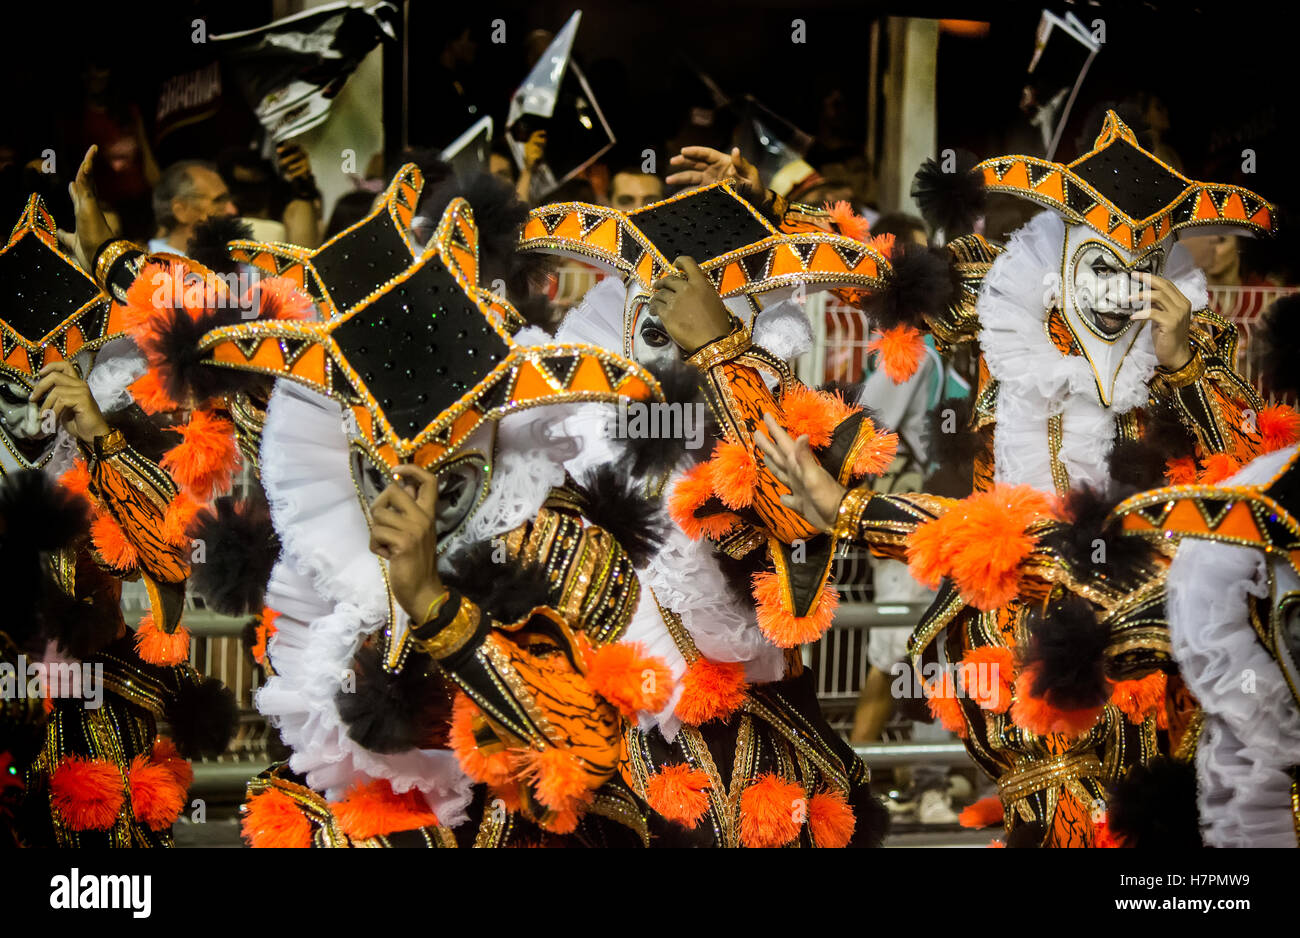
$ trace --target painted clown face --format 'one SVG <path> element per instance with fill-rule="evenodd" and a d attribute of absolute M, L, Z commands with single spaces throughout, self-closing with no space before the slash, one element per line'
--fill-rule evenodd
<path fill-rule="evenodd" d="M 1164 272 L 1168 243 L 1160 242 L 1139 254 L 1128 251 L 1102 238 L 1087 225 L 1067 225 L 1062 252 L 1061 282 L 1064 287 L 1060 305 L 1065 322 L 1094 369 L 1101 402 L 1108 406 L 1118 372 L 1141 332 L 1141 323 L 1133 323 L 1130 317 L 1145 304 L 1139 297 L 1142 284 L 1133 277 L 1140 273 L 1160 276 Z"/>

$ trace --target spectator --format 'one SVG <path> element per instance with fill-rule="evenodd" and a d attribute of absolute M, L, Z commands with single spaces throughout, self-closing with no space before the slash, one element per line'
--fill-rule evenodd
<path fill-rule="evenodd" d="M 158 227 L 158 235 L 149 242 L 150 251 L 184 254 L 196 226 L 211 217 L 218 215 L 237 215 L 238 211 L 228 188 L 213 164 L 198 160 L 184 160 L 171 165 L 164 170 L 153 194 L 154 219 Z"/>
<path fill-rule="evenodd" d="M 279 172 L 271 161 L 246 148 L 228 148 L 217 157 L 218 170 L 229 188 L 242 216 L 253 227 L 254 237 L 262 241 L 284 241 L 310 248 L 320 244 L 320 198 L 305 150 L 294 144 L 281 144 L 278 148 Z"/>
<path fill-rule="evenodd" d="M 639 167 L 631 166 L 620 169 L 613 175 L 607 205 L 620 211 L 631 212 L 662 199 L 664 195 L 664 185 L 657 176 L 641 171 Z"/>

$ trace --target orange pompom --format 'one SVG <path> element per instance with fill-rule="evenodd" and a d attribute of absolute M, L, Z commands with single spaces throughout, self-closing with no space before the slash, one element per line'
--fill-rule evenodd
<path fill-rule="evenodd" d="M 182 788 L 187 790 L 193 781 L 193 770 L 190 762 L 180 755 L 173 741 L 169 738 L 159 736 L 155 742 L 151 752 L 151 760 L 155 763 L 166 767 L 172 774 Z"/>
<path fill-rule="evenodd" d="M 1167 682 L 1165 672 L 1156 671 L 1139 679 L 1117 681 L 1113 684 L 1110 702 L 1126 715 L 1130 723 L 1141 724 L 1148 717 L 1162 710 L 1164 706 Z"/>
<path fill-rule="evenodd" d="M 786 608 L 780 578 L 775 571 L 763 571 L 753 576 L 753 593 L 757 606 L 757 622 L 764 635 L 778 647 L 787 648 L 817 640 L 829 629 L 838 603 L 838 594 L 829 583 L 825 584 L 809 616 L 795 616 L 792 611 Z"/>
<path fill-rule="evenodd" d="M 783 418 L 781 422 L 785 430 L 795 439 L 806 435 L 811 448 L 821 448 L 830 443 L 834 429 L 842 418 L 858 410 L 845 405 L 840 395 L 821 392 L 803 385 L 794 385 L 781 397 L 780 402 Z"/>
<path fill-rule="evenodd" d="M 160 831 L 171 827 L 184 808 L 186 791 L 172 770 L 167 765 L 151 762 L 144 754 L 135 757 L 130 764 L 127 777 L 130 790 L 132 807 L 135 818 L 148 826 L 151 830 Z"/>
<path fill-rule="evenodd" d="M 1004 821 L 1004 810 L 1001 800 L 996 795 L 980 799 L 959 812 L 958 821 L 962 827 L 976 829 L 987 827 Z"/>
<path fill-rule="evenodd" d="M 963 657 L 957 668 L 957 674 L 961 690 L 982 709 L 997 713 L 1004 713 L 1011 706 L 1014 675 L 1014 655 L 1010 649 L 996 646 L 986 646 L 969 650 Z"/>
<path fill-rule="evenodd" d="M 1165 476 L 1170 483 L 1175 485 L 1196 483 L 1198 471 L 1195 459 L 1189 456 L 1168 459 L 1166 463 Z"/>
<path fill-rule="evenodd" d="M 968 728 L 961 705 L 956 696 L 955 682 L 952 674 L 944 671 L 938 680 L 922 685 L 927 698 L 928 709 L 932 716 L 939 721 L 944 728 L 964 739 L 968 733 Z"/>
<path fill-rule="evenodd" d="M 265 665 L 268 640 L 278 631 L 275 621 L 281 614 L 269 607 L 264 606 L 258 623 L 254 630 L 254 642 L 249 651 L 257 665 Z"/>
<path fill-rule="evenodd" d="M 892 260 L 896 244 L 896 239 L 892 232 L 871 237 L 868 243 L 871 247 L 888 260 Z"/>
<path fill-rule="evenodd" d="M 723 504 L 732 509 L 743 509 L 751 504 L 758 478 L 757 464 L 754 457 L 744 445 L 735 441 L 723 440 L 716 445 L 709 461 L 704 464 L 707 468 L 707 478 L 711 488 Z"/>
<path fill-rule="evenodd" d="M 277 320 L 302 321 L 314 319 L 314 306 L 310 298 L 298 289 L 289 278 L 278 276 L 262 278 L 249 289 L 246 299 L 247 304 L 246 309 L 256 304 L 258 308 L 258 318 L 265 320 L 275 319 Z"/>
<path fill-rule="evenodd" d="M 175 496 L 168 505 L 164 515 L 162 527 L 162 535 L 169 545 L 180 547 L 188 545 L 191 541 L 186 529 L 204 506 L 182 491 Z"/>
<path fill-rule="evenodd" d="M 919 526 L 909 539 L 908 555 L 909 569 L 917 580 L 934 588 L 945 575 L 952 579 L 966 601 L 984 612 L 998 608 L 1016 596 L 1020 577 L 1020 566 L 1032 550 L 1036 539 L 1026 531 L 1032 523 L 1053 516 L 1053 503 L 1049 496 L 1027 485 L 996 484 L 991 490 L 974 494 L 951 507 L 943 516 Z"/>
<path fill-rule="evenodd" d="M 601 647 L 589 653 L 585 678 L 592 688 L 630 719 L 635 719 L 638 711 L 657 712 L 665 707 L 673 690 L 671 672 L 662 658 L 646 656 L 641 644 L 616 642 Z"/>
<path fill-rule="evenodd" d="M 1268 452 L 1300 443 L 1300 413 L 1288 405 L 1278 404 L 1260 410 L 1257 419 L 1257 425 L 1263 440 L 1262 452 Z"/>
<path fill-rule="evenodd" d="M 361 840 L 424 827 L 438 825 L 439 821 L 417 788 L 401 794 L 395 794 L 387 780 L 378 779 L 368 783 L 356 785 L 349 790 L 342 801 L 329 803 L 339 829 L 351 839 Z"/>
<path fill-rule="evenodd" d="M 881 332 L 865 346 L 868 353 L 878 353 L 880 366 L 887 376 L 896 384 L 901 384 L 912 378 L 916 373 L 924 357 L 926 347 L 922 335 L 916 328 L 906 325 L 900 325 Z"/>
<path fill-rule="evenodd" d="M 184 440 L 164 455 L 160 464 L 169 471 L 178 484 L 199 501 L 207 502 L 214 496 L 229 490 L 239 459 L 233 423 L 203 410 L 194 411 L 188 423 L 174 428 Z"/>
<path fill-rule="evenodd" d="M 539 826 L 551 833 L 562 835 L 570 834 L 576 829 L 581 817 L 576 807 L 569 806 L 558 810 L 539 820 Z M 545 844 L 539 844 L 536 846 L 545 846 Z"/>
<path fill-rule="evenodd" d="M 797 783 L 788 781 L 773 773 L 765 773 L 758 776 L 743 792 L 740 799 L 740 835 L 742 843 L 748 848 L 767 848 L 784 846 L 799 836 L 801 805 L 804 799 L 804 788 Z"/>
<path fill-rule="evenodd" d="M 153 262 L 145 265 L 128 288 L 125 295 L 125 303 L 120 306 L 123 329 L 144 349 L 158 338 L 163 323 L 174 309 L 182 305 L 185 294 L 185 268 L 177 262 Z"/>
<path fill-rule="evenodd" d="M 244 806 L 244 817 L 241 823 L 242 836 L 252 848 L 308 848 L 311 842 L 311 823 L 292 798 L 282 792 L 272 788 L 253 796 Z"/>
<path fill-rule="evenodd" d="M 869 232 L 869 224 L 867 220 L 855 213 L 850 203 L 842 200 L 833 204 L 825 203 L 825 208 L 840 234 L 858 241 L 865 241 Z"/>
<path fill-rule="evenodd" d="M 1218 484 L 1240 470 L 1240 464 L 1236 458 L 1226 453 L 1214 453 L 1202 461 L 1202 469 L 1196 480 L 1203 484 L 1210 485 Z"/>
<path fill-rule="evenodd" d="M 882 432 L 868 419 L 863 419 L 864 437 L 857 451 L 850 471 L 853 478 L 870 475 L 874 476 L 883 473 L 893 461 L 897 453 L 899 438 L 895 432 Z"/>
<path fill-rule="evenodd" d="M 62 760 L 51 775 L 49 784 L 52 804 L 65 824 L 73 830 L 107 830 L 113 826 L 125 801 L 123 777 L 117 766 L 105 759 L 87 759 L 77 756 L 71 756 Z"/>
<path fill-rule="evenodd" d="M 128 389 L 136 402 L 146 413 L 151 415 L 178 409 L 180 404 L 172 399 L 164 388 L 157 372 L 151 369 L 129 385 Z"/>
<path fill-rule="evenodd" d="M 1104 707 L 1087 708 L 1072 710 L 1059 710 L 1042 699 L 1030 695 L 1036 669 L 1032 666 L 1023 670 L 1015 683 L 1016 699 L 1010 710 L 1012 721 L 1018 726 L 1038 735 L 1058 734 L 1070 737 L 1078 737 L 1089 731 L 1096 723 L 1103 711 Z"/>
<path fill-rule="evenodd" d="M 669 513 L 672 519 L 691 540 L 698 540 L 702 537 L 716 539 L 726 534 L 740 519 L 733 512 L 722 512 L 704 517 L 697 517 L 695 512 L 713 496 L 708 463 L 701 463 L 684 473 L 676 482 L 669 497 Z"/>
<path fill-rule="evenodd" d="M 140 620 L 135 636 L 135 642 L 137 653 L 144 662 L 158 666 L 173 666 L 187 662 L 189 655 L 190 632 L 182 625 L 178 625 L 174 633 L 169 634 L 158 628 L 151 613 L 146 613 Z"/>
<path fill-rule="evenodd" d="M 448 742 L 462 769 L 473 780 L 492 786 L 505 787 L 512 777 L 509 755 L 504 749 L 490 753 L 481 750 L 474 734 L 474 722 L 479 713 L 478 707 L 462 692 L 458 692 L 453 700 L 452 715 L 449 727 Z"/>
<path fill-rule="evenodd" d="M 848 846 L 856 826 L 856 819 L 852 808 L 844 794 L 838 791 L 826 791 L 814 795 L 808 802 L 808 822 L 814 841 L 819 848 L 843 848 Z"/>
<path fill-rule="evenodd" d="M 746 692 L 744 666 L 737 662 L 720 662 L 701 657 L 690 663 L 682 679 L 682 693 L 673 712 L 685 723 L 697 726 L 710 721 L 727 717 L 744 703 Z"/>
<path fill-rule="evenodd" d="M 60 485 L 71 494 L 89 499 L 91 497 L 90 492 L 91 480 L 88 468 L 84 460 L 79 458 L 73 461 L 72 467 L 64 472 L 58 479 Z"/>
<path fill-rule="evenodd" d="M 138 551 L 114 517 L 106 513 L 96 517 L 91 526 L 91 538 L 95 549 L 103 560 L 110 566 L 119 570 L 129 570 L 135 568 L 139 561 Z"/>
<path fill-rule="evenodd" d="M 590 797 L 592 780 L 579 758 L 568 750 L 549 746 L 540 750 L 525 750 L 515 753 L 512 759 L 520 769 L 520 776 L 532 784 L 538 801 L 551 810 L 563 812 Z"/>
<path fill-rule="evenodd" d="M 688 828 L 695 828 L 708 809 L 708 797 L 706 793 L 710 786 L 708 775 L 702 770 L 685 763 L 666 766 L 647 779 L 646 796 L 649 806 L 664 818 Z"/>

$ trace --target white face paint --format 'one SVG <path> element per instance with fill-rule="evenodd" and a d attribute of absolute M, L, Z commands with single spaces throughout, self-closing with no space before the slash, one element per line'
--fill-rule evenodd
<path fill-rule="evenodd" d="M 42 435 L 40 415 L 37 406 L 28 400 L 30 389 L 21 382 L 13 381 L 0 382 L 0 427 L 14 439 L 32 439 Z"/>
<path fill-rule="evenodd" d="M 664 366 L 681 357 L 681 351 L 670 336 L 660 320 L 649 310 L 648 295 L 638 293 L 629 299 L 630 308 L 631 340 L 630 357 L 640 365 L 652 369 Z"/>
<path fill-rule="evenodd" d="M 1133 279 L 1135 272 L 1162 275 L 1166 254 L 1165 245 L 1159 244 L 1139 254 L 1127 251 L 1104 240 L 1088 226 L 1076 224 L 1067 226 L 1062 255 L 1061 281 L 1064 286 L 1060 312 L 1093 368 L 1099 399 L 1103 405 L 1109 406 L 1117 373 L 1141 331 L 1141 323 L 1132 323 L 1129 317 L 1143 305 L 1136 297 L 1142 286 Z"/>

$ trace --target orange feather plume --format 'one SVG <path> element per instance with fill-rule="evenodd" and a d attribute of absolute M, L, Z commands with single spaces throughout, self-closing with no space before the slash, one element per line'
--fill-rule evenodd
<path fill-rule="evenodd" d="M 868 353 L 878 353 L 880 367 L 895 384 L 902 384 L 915 375 L 925 354 L 925 345 L 922 335 L 916 328 L 906 325 L 901 325 L 883 331 L 867 343 L 866 349 Z"/>
<path fill-rule="evenodd" d="M 856 826 L 856 819 L 853 811 L 844 794 L 838 791 L 824 791 L 813 796 L 808 803 L 808 823 L 816 845 L 822 848 L 843 848 L 848 846 Z"/>
<path fill-rule="evenodd" d="M 785 430 L 794 438 L 806 435 L 812 448 L 822 448 L 831 442 L 833 431 L 839 422 L 857 409 L 847 406 L 838 393 L 829 394 L 801 385 L 791 387 L 780 399 L 783 418 L 781 422 Z"/>
<path fill-rule="evenodd" d="M 180 405 L 171 398 L 163 386 L 158 373 L 150 369 L 129 385 L 128 389 L 136 402 L 145 412 L 151 415 L 178 409 Z"/>
<path fill-rule="evenodd" d="M 758 479 L 757 463 L 752 453 L 742 444 L 736 441 L 724 440 L 717 443 L 709 461 L 704 464 L 707 468 L 707 478 L 711 488 L 723 504 L 732 509 L 743 509 L 751 504 Z"/>
<path fill-rule="evenodd" d="M 539 802 L 554 811 L 561 812 L 573 809 L 590 797 L 592 780 L 578 756 L 567 750 L 549 746 L 540 750 L 525 750 L 514 753 L 511 761 L 518 767 L 520 777 L 532 784 Z"/>
<path fill-rule="evenodd" d="M 181 785 L 176 775 L 168 766 L 150 761 L 144 754 L 136 756 L 131 762 L 127 776 L 134 816 L 152 830 L 159 831 L 170 828 L 179 816 L 185 805 L 185 786 Z"/>
<path fill-rule="evenodd" d="M 95 518 L 91 525 L 91 537 L 95 550 L 109 566 L 119 570 L 129 570 L 135 568 L 139 562 L 138 550 L 128 538 L 119 523 L 111 515 L 104 513 Z"/>
<path fill-rule="evenodd" d="M 740 837 L 745 846 L 751 848 L 781 847 L 795 839 L 799 834 L 800 822 L 796 819 L 800 814 L 800 805 L 804 798 L 804 788 L 797 783 L 788 781 L 773 773 L 762 773 L 743 792 L 740 799 Z"/>
<path fill-rule="evenodd" d="M 727 717 L 744 703 L 747 688 L 743 665 L 736 662 L 720 662 L 701 657 L 690 663 L 682 679 L 682 692 L 673 712 L 685 723 L 696 726 L 710 721 Z"/>
<path fill-rule="evenodd" d="M 1195 459 L 1189 456 L 1170 458 L 1166 462 L 1165 477 L 1172 484 L 1191 484 L 1197 481 L 1198 468 Z"/>
<path fill-rule="evenodd" d="M 1069 737 L 1078 737 L 1089 731 L 1096 723 L 1103 711 L 1103 707 L 1063 710 L 1055 708 L 1042 699 L 1031 696 L 1030 691 L 1033 685 L 1036 668 L 1031 667 L 1025 669 L 1017 679 L 1015 685 L 1016 699 L 1010 710 L 1012 720 L 1016 725 L 1037 735 L 1059 734 Z"/>
<path fill-rule="evenodd" d="M 809 615 L 797 616 L 786 607 L 779 575 L 773 571 L 763 571 L 753 576 L 753 593 L 757 606 L 757 622 L 764 635 L 778 647 L 787 648 L 818 640 L 830 626 L 838 603 L 838 594 L 829 583 L 824 585 L 822 591 Z"/>
<path fill-rule="evenodd" d="M 274 789 L 269 789 L 251 797 L 244 806 L 244 817 L 241 823 L 242 836 L 252 848 L 308 848 L 311 842 L 311 823 L 295 802 L 284 793 Z"/>
<path fill-rule="evenodd" d="M 646 799 L 652 809 L 668 820 L 688 828 L 696 828 L 708 807 L 709 777 L 704 771 L 684 763 L 664 766 L 660 771 L 650 776 L 646 786 Z"/>
<path fill-rule="evenodd" d="M 448 742 L 462 769 L 473 780 L 492 786 L 506 786 L 512 777 L 509 755 L 505 750 L 489 753 L 480 749 L 473 731 L 474 721 L 479 712 L 478 707 L 462 692 L 458 692 L 453 700 L 452 715 L 449 727 Z"/>
<path fill-rule="evenodd" d="M 169 634 L 162 631 L 155 623 L 152 613 L 146 613 L 140 620 L 135 636 L 136 650 L 141 659 L 147 663 L 159 666 L 173 666 L 187 662 L 189 655 L 190 632 L 180 624 L 173 633 Z"/>
<path fill-rule="evenodd" d="M 854 461 L 850 471 L 853 478 L 871 475 L 878 475 L 885 471 L 893 461 L 897 453 L 899 439 L 896 433 L 880 431 L 868 417 L 863 422 L 865 437 L 854 457 Z"/>
<path fill-rule="evenodd" d="M 708 463 L 702 463 L 684 473 L 674 485 L 669 497 L 669 515 L 687 536 L 694 540 L 704 537 L 715 539 L 724 535 L 741 519 L 732 512 L 722 512 L 704 517 L 697 517 L 695 512 L 713 496 Z"/>
<path fill-rule="evenodd" d="M 105 830 L 112 827 L 125 801 L 123 776 L 115 764 L 105 759 L 87 759 L 77 756 L 69 756 L 60 762 L 49 778 L 51 803 L 67 826 L 74 830 Z"/>
<path fill-rule="evenodd" d="M 281 614 L 267 606 L 264 606 L 260 615 L 259 621 L 254 631 L 254 642 L 249 651 L 257 665 L 265 665 L 266 659 L 267 644 L 269 640 L 278 630 L 275 621 Z"/>
<path fill-rule="evenodd" d="M 183 441 L 164 455 L 160 463 L 184 490 L 200 501 L 209 501 L 213 496 L 229 490 L 239 459 L 239 455 L 234 433 L 234 426 L 230 421 L 203 410 L 193 412 L 188 423 L 173 428 L 183 437 Z"/>
<path fill-rule="evenodd" d="M 613 642 L 588 653 L 586 663 L 586 680 L 594 690 L 617 708 L 627 718 L 634 719 L 639 711 L 657 712 L 667 705 L 673 688 L 672 675 L 663 658 L 644 655 L 644 648 L 638 643 Z"/>
<path fill-rule="evenodd" d="M 997 713 L 1003 713 L 1011 706 L 1014 677 L 1014 655 L 1010 649 L 996 646 L 986 646 L 969 650 L 963 657 L 957 668 L 958 680 L 962 691 L 982 709 Z"/>
<path fill-rule="evenodd" d="M 1263 440 L 1263 452 L 1269 452 L 1300 443 L 1300 413 L 1288 405 L 1279 404 L 1262 409 L 1258 414 L 1257 425 Z"/>
<path fill-rule="evenodd" d="M 349 790 L 341 802 L 330 802 L 330 809 L 340 830 L 351 839 L 362 840 L 439 824 L 438 819 L 417 788 L 401 794 L 395 793 L 387 780 L 378 779 L 368 783 L 356 785 Z"/>
<path fill-rule="evenodd" d="M 74 495 L 80 496 L 89 500 L 91 496 L 90 490 L 91 480 L 88 468 L 84 460 L 76 459 L 73 463 L 72 467 L 67 470 L 59 477 L 58 482 L 65 490 Z"/>
<path fill-rule="evenodd" d="M 928 708 L 932 716 L 939 721 L 944 728 L 962 738 L 967 738 L 968 728 L 960 703 L 957 698 L 954 679 L 952 673 L 944 672 L 937 680 L 922 686 L 927 698 Z"/>
<path fill-rule="evenodd" d="M 1117 681 L 1113 684 L 1110 702 L 1123 712 L 1131 723 L 1140 724 L 1149 716 L 1162 710 L 1164 705 L 1167 685 L 1167 678 L 1164 672 L 1156 671 L 1139 679 Z"/>
<path fill-rule="evenodd" d="M 991 796 L 980 799 L 959 812 L 958 821 L 962 827 L 976 829 L 987 827 L 1004 821 L 1004 810 L 1000 799 L 996 796 Z"/>
<path fill-rule="evenodd" d="M 849 202 L 840 200 L 833 203 L 825 203 L 825 208 L 840 234 L 861 242 L 867 239 L 869 232 L 869 224 L 867 220 L 855 212 Z"/>
<path fill-rule="evenodd" d="M 896 243 L 896 239 L 892 232 L 871 237 L 868 243 L 874 249 L 883 256 L 887 260 L 892 260 Z"/>
<path fill-rule="evenodd" d="M 1240 463 L 1235 457 L 1226 453 L 1214 453 L 1205 458 L 1202 462 L 1202 469 L 1198 476 L 1198 481 L 1203 484 L 1211 485 L 1219 483 L 1236 473 L 1240 468 Z"/>
<path fill-rule="evenodd" d="M 167 768 L 173 775 L 182 789 L 188 789 L 193 780 L 193 770 L 190 762 L 180 755 L 173 741 L 169 738 L 159 736 L 152 747 L 151 756 L 152 761 Z"/>
<path fill-rule="evenodd" d="M 186 546 L 191 542 L 187 530 L 191 522 L 204 506 L 183 491 L 177 494 L 168 505 L 164 515 L 161 534 L 168 544 L 178 547 Z"/>
<path fill-rule="evenodd" d="M 249 304 L 244 308 L 251 308 L 254 300 L 258 307 L 258 318 L 294 321 L 304 321 L 314 318 L 314 303 L 292 281 L 284 276 L 263 277 L 249 289 L 247 299 Z"/>

